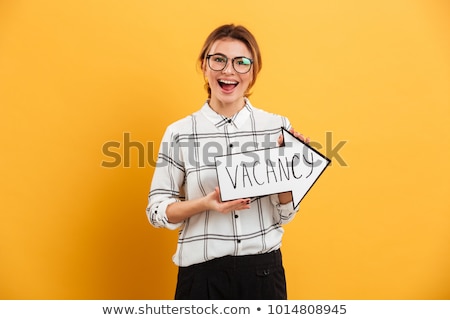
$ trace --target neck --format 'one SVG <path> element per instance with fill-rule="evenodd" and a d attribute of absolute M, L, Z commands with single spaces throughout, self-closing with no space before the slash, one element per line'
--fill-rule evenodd
<path fill-rule="evenodd" d="M 245 105 L 245 99 L 239 100 L 235 102 L 231 103 L 226 103 L 214 99 L 210 99 L 209 104 L 212 109 L 217 113 L 228 118 L 230 118 L 241 110 Z"/>

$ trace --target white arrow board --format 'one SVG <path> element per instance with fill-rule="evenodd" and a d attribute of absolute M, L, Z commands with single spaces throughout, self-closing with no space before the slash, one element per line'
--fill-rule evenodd
<path fill-rule="evenodd" d="M 330 160 L 311 147 L 295 137 L 287 129 L 281 128 L 284 139 L 284 146 L 214 157 L 220 190 L 221 201 L 226 201 L 244 198 L 256 197 L 291 191 L 293 199 L 293 206 L 295 210 L 301 201 L 329 164 Z"/>

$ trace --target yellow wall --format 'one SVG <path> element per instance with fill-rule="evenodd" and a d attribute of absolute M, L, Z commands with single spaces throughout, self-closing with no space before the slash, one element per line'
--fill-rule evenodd
<path fill-rule="evenodd" d="M 93 0 L 61 1 L 53 0 L 0 1 L 0 105 L 1 109 L 0 156 L 0 299 L 172 299 L 177 268 L 170 261 L 175 248 L 176 232 L 153 229 L 146 220 L 145 209 L 153 168 L 146 161 L 153 158 L 166 125 L 198 109 L 206 98 L 201 74 L 196 70 L 196 58 L 206 34 L 221 23 L 242 23 L 254 32 L 261 45 L 264 65 L 252 97 L 253 105 L 288 116 L 296 129 L 310 136 L 326 152 L 326 132 L 332 132 L 332 147 L 347 140 L 338 153 L 347 165 L 339 164 L 336 158 L 302 203 L 301 212 L 287 228 L 283 248 L 290 299 L 450 299 L 450 168 L 450 126 L 450 6 L 447 0 L 237 1 L 215 1 Z M 145 166 L 139 167 L 137 147 L 131 148 L 131 165 L 110 168 L 100 166 L 114 159 L 102 153 L 102 146 L 111 140 L 122 143 L 116 151 L 124 155 L 123 144 L 126 134 L 133 141 L 148 144 Z"/>

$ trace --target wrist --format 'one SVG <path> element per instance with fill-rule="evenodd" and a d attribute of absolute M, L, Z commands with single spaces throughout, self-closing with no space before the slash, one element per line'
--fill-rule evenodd
<path fill-rule="evenodd" d="M 279 193 L 278 195 L 278 199 L 280 204 L 286 204 L 292 201 L 292 193 L 290 192 L 285 192 L 283 193 Z"/>
<path fill-rule="evenodd" d="M 205 196 L 198 199 L 198 201 L 199 211 L 201 212 L 209 210 L 213 209 L 212 208 L 210 204 L 209 194 Z"/>

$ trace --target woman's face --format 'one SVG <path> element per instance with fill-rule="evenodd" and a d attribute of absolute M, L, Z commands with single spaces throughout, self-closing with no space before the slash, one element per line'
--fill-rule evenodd
<path fill-rule="evenodd" d="M 235 39 L 226 38 L 215 41 L 209 50 L 208 55 L 216 54 L 220 54 L 228 58 L 225 68 L 221 71 L 213 71 L 206 60 L 203 67 L 204 74 L 209 83 L 211 90 L 211 104 L 219 104 L 223 106 L 230 105 L 243 104 L 243 98 L 253 78 L 252 65 L 249 72 L 245 73 L 238 73 L 233 67 L 232 59 L 236 57 L 246 57 L 252 59 L 251 53 L 243 42 Z"/>

